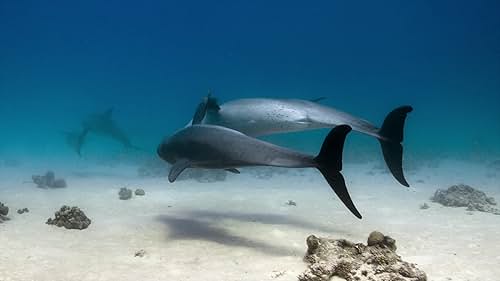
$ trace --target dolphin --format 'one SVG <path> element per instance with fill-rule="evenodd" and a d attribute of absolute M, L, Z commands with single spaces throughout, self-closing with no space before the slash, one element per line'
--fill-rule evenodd
<path fill-rule="evenodd" d="M 81 155 L 81 148 L 83 145 L 87 133 L 84 129 L 82 132 L 74 131 L 65 131 L 61 132 L 65 135 L 65 140 L 68 145 L 75 150 L 80 157 Z"/>
<path fill-rule="evenodd" d="M 293 168 L 305 168 L 309 167 L 318 169 L 322 174 L 330 186 L 345 205 L 355 216 L 361 219 L 361 215 L 352 201 L 347 189 L 344 178 L 340 172 L 342 168 L 342 156 L 345 139 L 351 128 L 345 124 L 332 129 L 325 139 L 320 151 L 316 157 L 285 148 L 251 137 L 232 129 L 220 126 L 194 124 L 178 131 L 172 136 L 164 140 L 158 147 L 157 152 L 160 158 L 172 165 L 168 176 L 169 182 L 174 182 L 179 175 L 187 168 L 225 169 L 234 173 L 240 173 L 236 168 L 252 166 L 269 166 Z"/>
<path fill-rule="evenodd" d="M 333 127 L 344 124 L 349 125 L 354 130 L 374 137 L 379 140 L 385 161 L 392 174 L 400 184 L 410 187 L 404 175 L 402 166 L 403 156 L 403 149 L 402 145 L 404 126 L 407 115 L 414 109 L 410 106 L 402 106 L 395 109 L 387 115 L 380 129 L 368 121 L 339 110 L 317 103 L 321 98 L 313 100 L 291 99 L 251 98 L 233 100 L 220 105 L 209 93 L 198 106 L 191 123 L 211 124 L 227 127 L 238 131 L 250 136 L 256 137 L 272 134 Z"/>
<path fill-rule="evenodd" d="M 66 132 L 66 142 L 81 156 L 81 149 L 85 142 L 86 137 L 90 133 L 102 136 L 108 137 L 122 144 L 125 148 L 140 149 L 132 144 L 128 136 L 115 122 L 112 117 L 113 109 L 111 108 L 102 113 L 90 114 L 82 123 L 82 130 L 80 133 L 74 132 Z"/>

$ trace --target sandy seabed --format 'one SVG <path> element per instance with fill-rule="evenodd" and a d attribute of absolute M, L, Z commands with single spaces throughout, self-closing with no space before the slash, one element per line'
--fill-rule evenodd
<path fill-rule="evenodd" d="M 291 170 L 284 174 L 277 174 L 269 179 L 260 179 L 243 169 L 240 175 L 230 174 L 225 182 L 201 183 L 191 180 L 169 184 L 165 178 L 138 178 L 134 167 L 88 167 L 77 169 L 66 167 L 55 171 L 69 182 L 66 189 L 40 189 L 25 181 L 31 179 L 31 174 L 44 172 L 47 168 L 2 168 L 0 172 L 0 201 L 10 207 L 9 220 L 0 225 L 0 280 L 68 281 L 72 280 L 294 280 L 307 266 L 302 259 L 306 250 L 305 238 L 311 234 L 333 238 L 344 238 L 357 242 L 364 242 L 371 231 L 378 230 L 397 239 L 398 253 L 405 260 L 415 263 L 427 273 L 429 280 L 495 281 L 500 275 L 500 217 L 488 213 L 468 212 L 463 208 L 446 208 L 428 201 L 436 189 L 460 183 L 469 184 L 500 200 L 500 173 L 492 177 L 485 165 L 449 161 L 441 163 L 438 167 L 426 167 L 407 173 L 413 188 L 407 189 L 397 184 L 388 173 L 371 172 L 373 164 L 345 164 L 344 171 L 353 200 L 365 218 L 359 220 L 352 216 L 337 198 L 317 171 Z M 86 230 L 68 230 L 44 224 L 62 205 L 79 206 L 93 222 Z M 126 201 L 118 199 L 118 189 L 124 186 L 145 189 L 146 195 L 142 197 L 136 196 Z M 20 215 L 15 210 L 28 207 L 31 212 Z M 418 206 L 426 201 L 430 206 L 429 210 L 421 210 Z M 138 250 L 146 250 L 144 257 L 134 257 Z M 285 205 L 288 200 L 296 201 L 297 206 Z"/>

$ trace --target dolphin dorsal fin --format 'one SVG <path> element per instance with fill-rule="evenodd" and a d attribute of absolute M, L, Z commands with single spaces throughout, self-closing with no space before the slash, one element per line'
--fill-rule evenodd
<path fill-rule="evenodd" d="M 174 182 L 181 173 L 192 164 L 191 163 L 189 160 L 185 159 L 181 159 L 177 161 L 176 161 L 171 168 L 168 177 L 170 183 Z"/>
<path fill-rule="evenodd" d="M 192 125 L 201 124 L 206 115 L 208 110 L 216 111 L 216 112 L 220 110 L 220 106 L 218 104 L 217 100 L 214 98 L 212 96 L 211 90 L 209 90 L 207 96 L 203 98 L 202 102 L 198 105 L 192 120 Z"/>
<path fill-rule="evenodd" d="M 210 90 L 207 96 L 207 110 L 210 110 L 218 112 L 220 109 L 220 107 L 216 98 L 212 97 L 211 91 Z"/>
<path fill-rule="evenodd" d="M 197 106 L 195 113 L 192 119 L 192 125 L 201 124 L 201 123 L 205 117 L 207 111 L 208 103 L 208 99 L 210 95 L 209 93 L 209 96 L 205 97 L 201 103 Z"/>

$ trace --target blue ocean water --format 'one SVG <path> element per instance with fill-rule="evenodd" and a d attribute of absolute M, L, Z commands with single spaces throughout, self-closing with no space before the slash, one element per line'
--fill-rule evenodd
<path fill-rule="evenodd" d="M 70 1 L 0 0 L 0 213 L 0 280 L 295 280 L 306 268 L 306 239 L 310 235 L 365 243 L 369 233 L 376 229 L 397 240 L 398 255 L 427 272 L 429 280 L 499 280 L 500 225 L 495 200 L 500 200 L 500 1 L 493 0 L 277 1 L 224 0 L 214 1 L 144 0 Z M 174 184 L 167 181 L 168 167 L 155 153 L 162 139 L 188 124 L 199 102 L 210 91 L 220 102 L 256 97 L 313 99 L 325 97 L 320 103 L 351 113 L 380 126 L 388 112 L 401 105 L 411 105 L 415 110 L 408 115 L 405 129 L 403 169 L 411 188 L 402 187 L 386 169 L 377 140 L 359 133 L 351 133 L 347 139 L 342 174 L 349 192 L 343 191 L 337 165 L 320 158 L 314 162 L 326 171 L 264 167 L 241 169 L 241 174 L 188 168 Z M 90 115 L 111 110 L 113 119 L 139 149 L 128 149 L 110 138 L 89 134 L 80 157 L 67 142 L 65 132 L 82 132 L 82 122 Z M 264 136 L 264 140 L 316 155 L 329 129 Z M 92 221 L 87 230 L 69 230 L 44 223 L 64 205 L 79 207 Z M 457 191 L 458 208 L 444 207 L 430 197 L 453 185 Z M 67 182 L 67 189 L 36 183 L 48 170 Z M 124 201 L 118 193 L 124 188 L 143 189 L 144 197 L 136 193 Z M 379 275 L 387 260 L 364 260 Z M 346 192 L 364 219 L 353 217 Z M 461 182 L 483 192 L 473 192 Z M 396 271 L 406 275 L 406 266 Z"/>
<path fill-rule="evenodd" d="M 0 1 L 0 158 L 22 158 L 75 159 L 74 152 L 66 145 L 60 132 L 79 128 L 82 119 L 88 114 L 114 108 L 114 117 L 136 144 L 153 153 L 162 137 L 185 125 L 192 115 L 196 105 L 209 89 L 222 101 L 245 97 L 326 98 L 323 103 L 365 118 L 379 125 L 389 110 L 403 104 L 411 104 L 415 109 L 408 119 L 405 146 L 407 155 L 447 156 L 463 158 L 497 156 L 500 152 L 500 24 L 498 1 L 366 1 L 209 1 L 22 1 Z M 309 151 L 317 151 L 326 131 L 318 131 L 269 137 L 274 142 Z M 348 149 L 355 151 L 378 151 L 378 145 L 367 137 L 353 134 Z M 113 152 L 119 149 L 119 145 L 97 140 L 86 148 L 85 154 Z"/>

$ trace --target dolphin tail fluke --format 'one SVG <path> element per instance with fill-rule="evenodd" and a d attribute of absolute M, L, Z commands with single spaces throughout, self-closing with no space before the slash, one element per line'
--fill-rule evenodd
<path fill-rule="evenodd" d="M 81 156 L 81 149 L 85 141 L 86 136 L 88 133 L 88 129 L 83 129 L 81 133 L 80 132 L 68 131 L 62 131 L 61 133 L 65 136 L 66 140 L 66 142 L 69 146 L 73 148 L 78 155 Z"/>
<path fill-rule="evenodd" d="M 315 159 L 317 165 L 317 169 L 320 171 L 327 181 L 332 189 L 345 205 L 357 218 L 362 219 L 361 215 L 355 206 L 348 192 L 344 178 L 340 172 L 342 169 L 342 158 L 344 145 L 347 134 L 351 131 L 351 127 L 346 125 L 343 125 L 333 128 L 325 139 L 319 154 Z"/>
<path fill-rule="evenodd" d="M 82 148 L 85 141 L 85 139 L 89 131 L 86 127 L 78 137 L 76 144 L 75 149 L 78 155 L 81 157 L 81 148 Z"/>
<path fill-rule="evenodd" d="M 400 184 L 409 187 L 409 185 L 405 178 L 402 165 L 403 155 L 403 148 L 402 144 L 404 132 L 404 126 L 407 115 L 414 109 L 410 106 L 402 106 L 389 113 L 385 119 L 381 129 L 379 130 L 379 134 L 381 137 L 379 140 L 381 145 L 384 158 L 387 165 L 392 174 Z"/>

